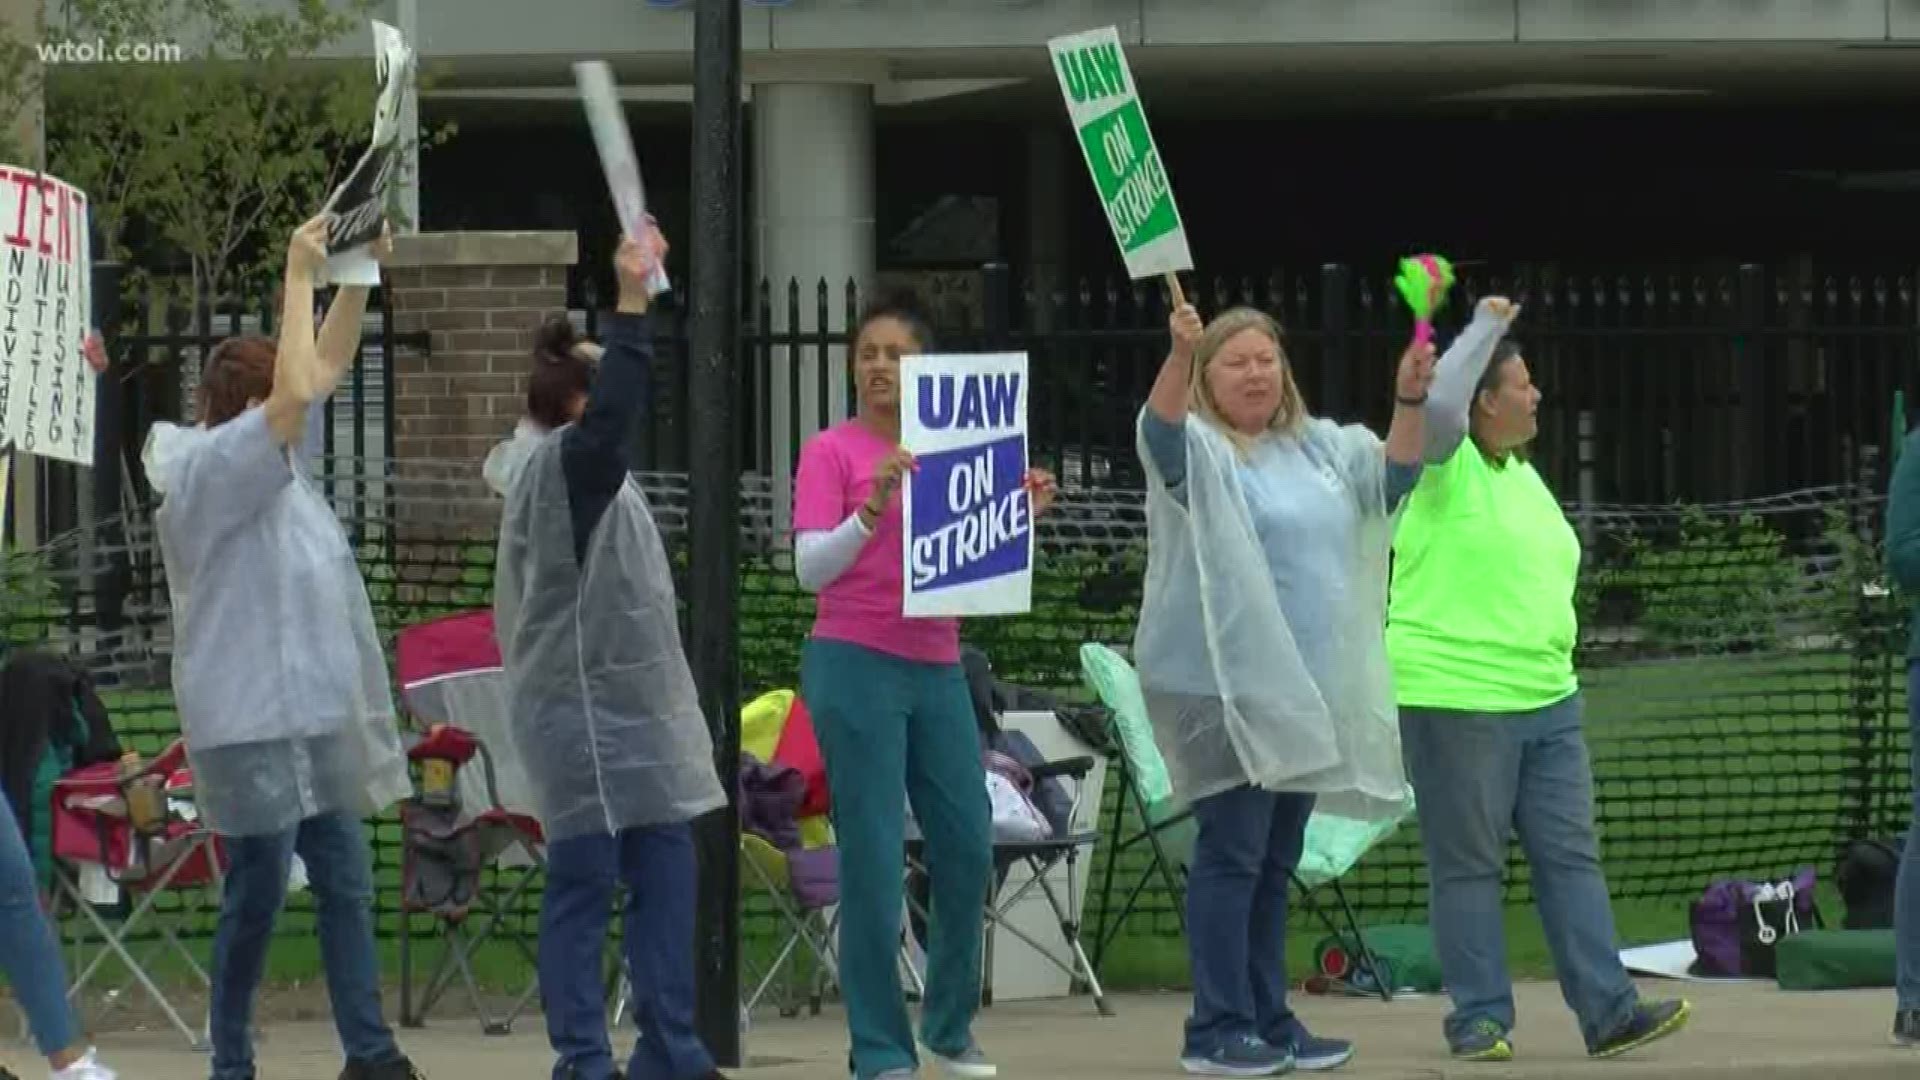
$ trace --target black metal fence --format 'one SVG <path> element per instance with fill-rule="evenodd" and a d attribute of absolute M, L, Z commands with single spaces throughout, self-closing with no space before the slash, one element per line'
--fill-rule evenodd
<path fill-rule="evenodd" d="M 1743 265 L 1684 268 L 1517 268 L 1503 275 L 1464 271 L 1455 303 L 1441 320 L 1444 337 L 1483 295 L 1509 294 L 1525 307 L 1515 331 L 1543 397 L 1537 462 L 1557 492 L 1570 501 L 1646 504 L 1720 501 L 1848 482 L 1863 450 L 1885 446 L 1893 392 L 1913 386 L 1920 363 L 1920 303 L 1910 268 Z M 1027 351 L 1032 358 L 1031 434 L 1035 456 L 1071 485 L 1134 488 L 1143 484 L 1132 443 L 1133 419 L 1165 353 L 1166 298 L 1157 282 L 1085 282 L 1040 294 L 1004 265 L 921 277 L 942 351 Z M 1304 273 L 1276 271 L 1263 279 L 1199 280 L 1188 291 L 1204 314 L 1247 303 L 1278 316 L 1308 404 L 1322 416 L 1386 424 L 1392 375 L 1410 323 L 1387 279 L 1335 264 Z M 863 298 L 852 282 L 761 282 L 750 300 L 738 369 L 743 468 L 766 476 L 791 465 L 803 434 L 851 408 L 851 383 L 842 364 Z M 271 296 L 213 303 L 156 302 L 104 313 L 121 362 L 103 406 L 130 462 L 153 419 L 177 417 L 201 356 L 234 333 L 273 332 Z M 391 461 L 394 435 L 392 352 L 426 346 L 426 334 L 397 334 L 384 296 L 375 291 L 360 360 L 330 404 L 317 448 L 328 459 Z M 650 417 L 638 435 L 641 468 L 671 472 L 687 469 L 687 326 L 670 302 L 661 308 Z M 593 333 L 598 313 L 591 279 L 582 274 L 576 319 Z M 116 268 L 100 267 L 95 296 L 118 296 Z M 55 510 L 49 535 L 79 522 L 72 508 Z"/>
<path fill-rule="evenodd" d="M 1573 269 L 1518 267 L 1505 274 L 1463 270 L 1455 303 L 1440 319 L 1443 338 L 1460 326 L 1476 297 L 1504 293 L 1524 305 L 1514 333 L 1543 393 L 1537 461 L 1555 490 L 1573 501 L 1652 504 L 1733 499 L 1847 482 L 1863 447 L 1885 447 L 1892 393 L 1913 384 L 1920 357 L 1920 310 L 1911 267 L 1821 267 L 1803 263 Z M 1166 298 L 1158 282 L 1086 282 L 1040 294 L 1003 265 L 925 276 L 941 351 L 1027 351 L 1032 358 L 1031 435 L 1036 455 L 1070 483 L 1133 488 L 1143 483 L 1133 449 L 1133 421 L 1166 350 Z M 1385 272 L 1370 275 L 1337 263 L 1307 272 L 1276 271 L 1263 279 L 1199 279 L 1187 291 L 1205 315 L 1237 303 L 1257 306 L 1280 318 L 1303 392 L 1317 414 L 1385 426 L 1391 409 L 1391 378 L 1411 323 Z M 852 283 L 761 282 L 750 309 L 739 369 L 741 400 L 753 403 L 742 449 L 747 469 L 765 473 L 792 459 L 802 433 L 849 409 L 851 382 L 833 375 L 863 299 Z M 685 469 L 684 331 L 669 313 L 656 387 L 655 421 L 642 450 L 648 468 Z"/>
<path fill-rule="evenodd" d="M 1540 459 L 1588 543 L 1581 588 L 1583 674 L 1608 875 L 1616 897 L 1685 898 L 1716 874 L 1774 874 L 1806 861 L 1827 869 L 1840 840 L 1897 831 L 1907 807 L 1907 732 L 1900 641 L 1903 600 L 1888 593 L 1877 556 L 1892 392 L 1908 380 L 1918 336 L 1907 278 L 1800 286 L 1759 267 L 1717 276 L 1467 281 L 1468 295 L 1504 290 L 1525 304 L 1523 341 L 1547 394 Z M 987 270 L 978 309 L 944 318 L 943 343 L 952 349 L 1023 348 L 1034 354 L 1034 443 L 1068 483 L 1060 512 L 1046 523 L 1031 615 L 970 621 L 967 632 L 1013 681 L 1084 697 L 1077 652 L 1084 641 L 1126 646 L 1136 622 L 1146 539 L 1129 432 L 1164 344 L 1164 302 L 1149 288 L 1080 289 L 1058 305 L 1017 298 L 1004 270 Z M 233 306 L 218 316 L 120 318 L 110 347 L 124 376 L 125 506 L 5 563 L 0 604 L 8 638 L 81 656 L 110 688 L 118 725 L 146 750 L 178 730 L 168 688 L 169 613 L 136 454 L 151 418 L 177 414 L 180 370 L 250 316 Z M 318 472 L 357 546 L 383 631 L 490 602 L 492 546 L 469 529 L 423 525 L 488 507 L 475 462 L 399 463 L 392 458 L 391 376 L 366 357 L 332 406 Z M 1405 320 L 1385 291 L 1332 267 L 1263 283 L 1202 283 L 1191 291 L 1205 311 L 1250 298 L 1282 316 L 1305 391 L 1321 413 L 1381 421 Z M 743 696 L 793 684 L 812 609 L 779 545 L 770 424 L 746 431 L 739 628 Z M 773 395 L 771 351 L 823 356 L 844 345 L 858 298 L 847 291 L 787 287 L 781 322 L 763 288 L 743 353 L 742 386 L 763 422 L 811 371 L 784 370 L 786 397 Z M 644 481 L 680 566 L 692 541 L 684 531 L 684 327 L 666 311 L 652 422 L 643 433 Z M 1413 824 L 1357 868 L 1349 886 L 1367 919 L 1401 919 L 1419 911 L 1425 882 Z M 1128 924 L 1137 933 L 1170 933 L 1173 897 L 1152 888 Z M 366 352 L 387 355 L 401 344 L 378 302 Z M 384 876 L 398 866 L 397 833 L 389 824 L 377 832 Z M 1133 854 L 1114 867 L 1123 890 L 1147 870 Z M 1084 916 L 1090 925 L 1117 914 L 1096 894 Z M 1529 895 L 1517 865 L 1511 899 Z"/>

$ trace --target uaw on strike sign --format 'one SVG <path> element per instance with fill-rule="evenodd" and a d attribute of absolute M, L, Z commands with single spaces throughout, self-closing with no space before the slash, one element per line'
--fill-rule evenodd
<path fill-rule="evenodd" d="M 1027 471 L 1027 356 L 1023 353 L 914 356 L 902 358 L 902 445 L 915 455 L 916 468 L 905 476 L 902 493 L 905 585 L 903 612 L 907 617 L 950 617 L 1025 613 L 1030 610 L 1034 538 L 1031 497 L 1024 484 Z"/>
<path fill-rule="evenodd" d="M 80 190 L 58 179 L 18 166 L 0 165 L 0 446 L 90 467 L 94 456 L 93 425 L 97 375 L 85 361 L 82 348 L 91 312 L 88 200 Z"/>

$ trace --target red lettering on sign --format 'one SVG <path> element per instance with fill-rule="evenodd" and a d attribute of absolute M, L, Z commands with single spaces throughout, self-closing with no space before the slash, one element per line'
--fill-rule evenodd
<path fill-rule="evenodd" d="M 24 249 L 30 245 L 26 235 L 27 211 L 30 191 L 34 185 L 34 175 L 20 171 L 9 171 L 4 178 L 16 187 L 17 212 L 12 231 L 4 237 L 6 243 L 11 246 Z"/>

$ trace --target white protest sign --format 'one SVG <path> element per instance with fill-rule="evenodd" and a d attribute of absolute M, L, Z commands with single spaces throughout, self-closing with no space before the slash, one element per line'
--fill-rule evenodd
<path fill-rule="evenodd" d="M 76 188 L 53 177 L 17 166 L 0 165 L 0 446 L 91 467 L 94 459 L 93 430 L 97 375 L 87 363 L 81 350 L 91 316 L 89 206 L 86 196 Z"/>
<path fill-rule="evenodd" d="M 1130 277 L 1136 280 L 1194 268 L 1187 238 L 1171 189 L 1168 174 L 1152 136 L 1115 27 L 1108 27 L 1052 39 L 1048 45 L 1072 124 Z"/>
<path fill-rule="evenodd" d="M 376 77 L 381 83 L 369 146 L 323 208 L 337 215 L 328 232 L 329 255 L 324 272 L 327 282 L 372 286 L 380 284 L 379 266 L 371 254 L 370 245 L 378 240 L 386 223 L 387 191 L 405 156 L 406 142 L 398 126 L 406 98 L 414 92 L 414 57 L 397 28 L 372 20 Z"/>
<path fill-rule="evenodd" d="M 909 617 L 949 617 L 1024 613 L 1030 610 L 1034 538 L 1031 498 L 1024 485 L 1027 468 L 1028 356 L 1024 353 L 911 356 L 902 358 L 902 445 L 915 456 L 916 468 L 904 478 L 902 497 L 905 586 L 903 613 Z"/>
<path fill-rule="evenodd" d="M 637 157 L 609 65 L 600 60 L 573 64 L 579 90 L 623 235 L 636 240 L 641 239 L 646 214 L 644 190 Z M 663 268 L 656 266 L 648 282 L 649 296 L 657 296 L 671 286 Z"/>

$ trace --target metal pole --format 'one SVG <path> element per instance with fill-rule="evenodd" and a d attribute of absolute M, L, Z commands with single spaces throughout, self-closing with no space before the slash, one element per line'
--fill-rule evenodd
<path fill-rule="evenodd" d="M 690 411 L 690 656 L 704 711 L 714 736 L 716 764 L 730 804 L 699 822 L 700 896 L 697 918 L 697 1024 L 704 1042 L 722 1068 L 739 1068 L 742 1063 L 738 981 L 738 809 L 734 802 L 739 752 L 739 681 L 736 628 L 740 533 L 735 365 L 740 343 L 741 86 L 741 9 L 738 0 L 697 0 L 694 41 L 692 311 L 689 387 Z"/>

